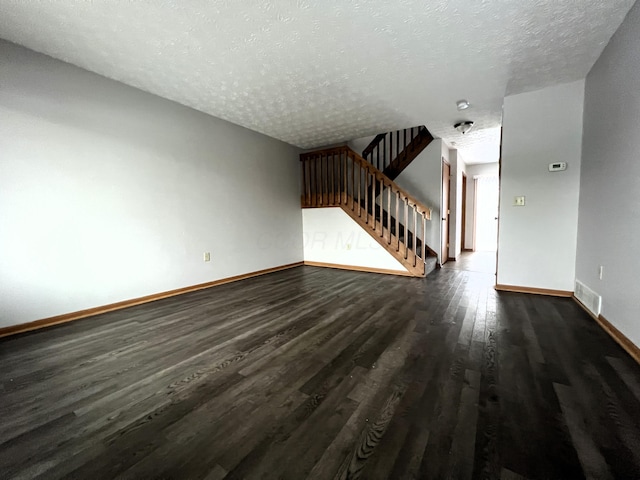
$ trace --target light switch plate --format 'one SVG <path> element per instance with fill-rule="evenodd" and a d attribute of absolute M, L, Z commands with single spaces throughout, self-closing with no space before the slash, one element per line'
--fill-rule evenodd
<path fill-rule="evenodd" d="M 514 197 L 514 201 L 513 205 L 516 206 L 525 206 L 525 196 L 516 196 L 518 197 Z"/>

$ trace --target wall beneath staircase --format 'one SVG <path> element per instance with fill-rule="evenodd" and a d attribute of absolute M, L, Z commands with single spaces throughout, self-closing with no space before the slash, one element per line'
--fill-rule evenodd
<path fill-rule="evenodd" d="M 403 265 L 399 262 L 389 253 L 367 232 L 346 213 L 340 207 L 334 208 L 313 208 L 303 209 L 304 260 L 314 262 L 407 272 Z"/>
<path fill-rule="evenodd" d="M 292 146 L 12 44 L 0 41 L 0 264 L 0 327 L 81 310 L 303 260 L 298 150 Z M 203 252 L 211 252 L 211 262 L 203 262 Z"/>

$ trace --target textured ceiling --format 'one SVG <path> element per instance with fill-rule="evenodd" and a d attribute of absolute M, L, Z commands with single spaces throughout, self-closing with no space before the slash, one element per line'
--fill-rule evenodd
<path fill-rule="evenodd" d="M 503 96 L 584 78 L 635 0 L 375 0 L 365 1 L 245 0 L 137 1 L 125 0 L 0 0 L 0 37 L 306 149 L 423 123 L 433 134 L 462 149 L 468 161 L 488 161 L 471 153 L 494 151 L 496 160 Z M 462 118 L 476 121 L 476 128 L 463 138 L 450 125 Z M 456 112 L 455 100 L 469 98 L 473 107 L 465 112 Z"/>

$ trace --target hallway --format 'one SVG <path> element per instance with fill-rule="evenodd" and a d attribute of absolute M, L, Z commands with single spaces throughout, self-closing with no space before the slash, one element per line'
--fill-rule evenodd
<path fill-rule="evenodd" d="M 442 268 L 470 272 L 496 274 L 496 251 L 477 251 L 475 252 L 462 252 L 458 260 L 456 261 L 449 260 Z"/>

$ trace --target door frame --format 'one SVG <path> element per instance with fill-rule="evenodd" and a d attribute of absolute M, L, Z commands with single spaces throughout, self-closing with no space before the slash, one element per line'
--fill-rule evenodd
<path fill-rule="evenodd" d="M 467 198 L 466 200 L 467 192 L 467 177 L 465 172 L 462 172 L 462 192 L 461 215 L 461 239 L 462 251 L 466 250 L 466 220 Z"/>
<path fill-rule="evenodd" d="M 444 265 L 448 261 L 449 257 L 450 241 L 449 237 L 450 233 L 450 206 L 451 184 L 451 168 L 450 163 L 446 161 L 445 156 L 442 157 L 441 176 L 442 183 L 441 188 L 441 211 L 441 237 L 440 241 L 441 259 L 441 265 Z M 445 181 L 447 185 L 446 204 L 447 208 L 445 213 Z M 448 172 L 447 178 L 445 180 L 445 165 Z M 446 221 L 446 232 L 444 227 Z"/>

